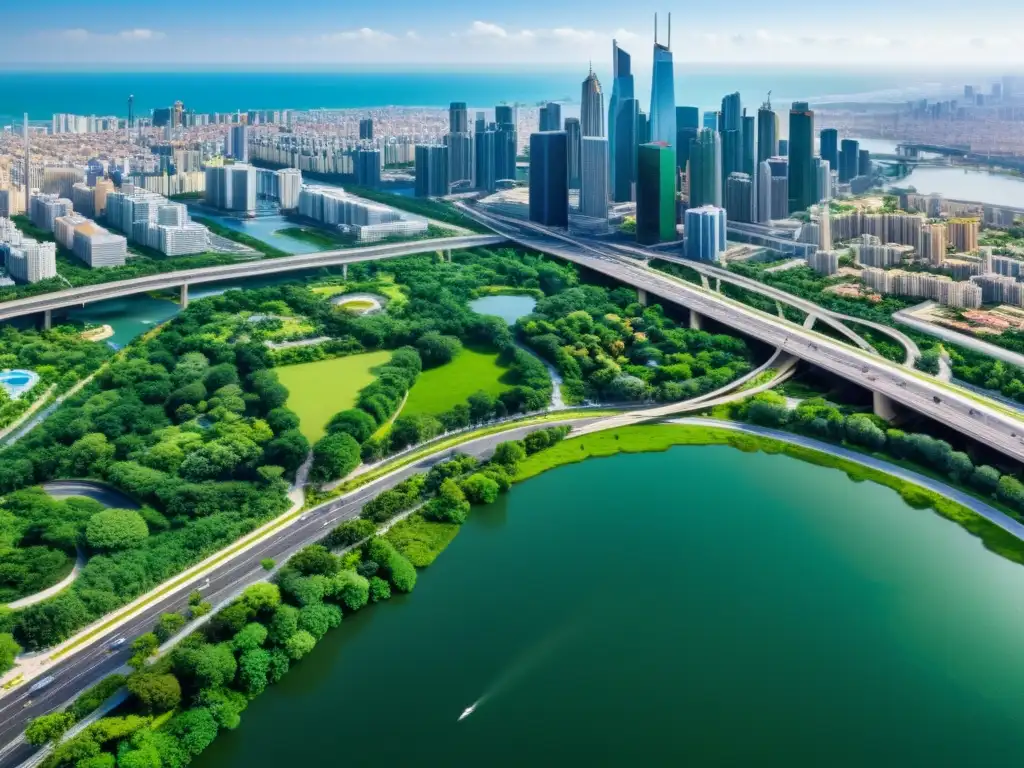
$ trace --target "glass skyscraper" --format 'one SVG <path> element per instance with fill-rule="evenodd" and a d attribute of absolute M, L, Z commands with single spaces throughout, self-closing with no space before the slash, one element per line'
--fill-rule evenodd
<path fill-rule="evenodd" d="M 677 168 L 684 169 L 689 158 L 690 147 L 700 129 L 700 121 L 699 108 L 691 106 L 676 106 L 676 142 Z"/>
<path fill-rule="evenodd" d="M 655 17 L 655 37 L 653 57 L 652 89 L 649 116 L 651 142 L 662 142 L 671 147 L 677 141 L 673 57 L 670 50 L 671 36 L 671 17 L 669 13 L 669 26 L 668 43 L 664 46 L 657 41 L 657 17 Z"/>
<path fill-rule="evenodd" d="M 568 226 L 568 173 L 568 137 L 565 131 L 552 131 L 530 134 L 529 213 L 530 221 L 546 226 L 564 228 Z"/>
<path fill-rule="evenodd" d="M 819 153 L 822 159 L 828 161 L 831 169 L 834 170 L 839 170 L 839 141 L 837 129 L 832 128 L 822 129 L 820 136 L 820 149 Z"/>
<path fill-rule="evenodd" d="M 612 93 L 609 103 L 608 137 L 609 139 L 611 192 L 614 202 L 627 202 L 632 200 L 636 150 L 636 126 L 638 107 L 635 97 L 630 55 L 613 40 L 613 70 L 614 76 Z"/>
<path fill-rule="evenodd" d="M 637 241 L 642 244 L 651 244 L 676 240 L 675 162 L 674 149 L 668 144 L 660 141 L 639 145 L 638 154 L 637 202 L 636 208 Z"/>
<path fill-rule="evenodd" d="M 705 128 L 699 132 L 695 141 L 691 144 L 690 151 L 689 188 L 689 206 L 693 208 L 709 205 L 722 207 L 721 144 L 717 131 Z"/>
<path fill-rule="evenodd" d="M 759 164 L 778 154 L 778 118 L 776 113 L 772 110 L 770 102 L 765 102 L 758 111 L 757 118 L 757 158 Z"/>
<path fill-rule="evenodd" d="M 814 149 L 814 115 L 807 102 L 794 102 L 790 111 L 788 148 L 789 168 L 789 180 L 788 189 L 790 213 L 804 211 L 816 202 L 816 190 L 817 182 L 813 163 Z"/>
<path fill-rule="evenodd" d="M 587 78 L 583 81 L 581 89 L 581 113 L 580 120 L 582 137 L 604 137 L 605 133 L 604 127 L 605 123 L 603 104 L 603 96 L 600 83 L 596 76 L 591 68 Z"/>

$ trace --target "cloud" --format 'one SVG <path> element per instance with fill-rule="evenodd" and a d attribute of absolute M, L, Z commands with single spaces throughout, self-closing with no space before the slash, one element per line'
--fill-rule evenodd
<path fill-rule="evenodd" d="M 350 30 L 333 33 L 324 34 L 319 38 L 325 42 L 350 42 L 354 41 L 367 42 L 389 42 L 396 39 L 394 36 L 388 33 L 366 27 L 355 30 Z"/>
<path fill-rule="evenodd" d="M 497 38 L 508 38 L 508 32 L 501 26 L 491 23 L 480 21 L 474 21 L 466 33 L 469 36 L 474 37 Z"/>
<path fill-rule="evenodd" d="M 123 40 L 131 40 L 142 41 L 155 39 L 163 37 L 163 33 L 144 28 L 136 28 L 138 29 L 124 30 L 119 32 L 117 36 Z"/>
<path fill-rule="evenodd" d="M 123 41 L 127 42 L 148 41 L 165 38 L 165 34 L 159 31 L 143 28 L 126 29 L 112 34 L 95 32 L 82 28 L 73 28 L 57 31 L 56 36 L 63 40 L 74 42 L 105 41 Z"/>

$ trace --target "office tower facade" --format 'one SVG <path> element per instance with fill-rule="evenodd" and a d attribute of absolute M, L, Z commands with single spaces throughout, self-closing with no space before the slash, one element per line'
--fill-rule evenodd
<path fill-rule="evenodd" d="M 742 171 L 743 157 L 742 112 L 740 93 L 736 92 L 723 97 L 721 104 L 722 108 L 719 114 L 719 130 L 721 135 L 723 168 L 722 173 L 723 179 L 728 177 L 731 173 Z"/>
<path fill-rule="evenodd" d="M 708 205 L 721 207 L 723 195 L 721 169 L 722 165 L 721 154 L 721 145 L 718 132 L 712 129 L 704 128 L 699 132 L 695 141 L 691 144 L 689 172 L 689 204 L 692 209 Z"/>
<path fill-rule="evenodd" d="M 806 102 L 794 102 L 790 111 L 789 124 L 789 207 L 790 213 L 807 210 L 814 202 L 816 182 L 812 158 L 814 154 L 814 114 Z"/>
<path fill-rule="evenodd" d="M 469 129 L 467 104 L 464 102 L 451 102 L 449 109 L 449 133 L 468 133 Z"/>
<path fill-rule="evenodd" d="M 581 137 L 581 165 L 580 210 L 581 215 L 593 218 L 608 219 L 609 190 L 608 141 L 602 137 Z"/>
<path fill-rule="evenodd" d="M 255 167 L 245 164 L 208 167 L 206 173 L 204 199 L 213 207 L 227 211 L 254 212 L 257 206 L 257 175 Z"/>
<path fill-rule="evenodd" d="M 445 135 L 445 143 L 448 148 L 449 170 L 448 179 L 450 186 L 465 185 L 472 182 L 474 177 L 473 168 L 473 150 L 472 135 L 467 132 L 458 132 Z"/>
<path fill-rule="evenodd" d="M 772 216 L 772 173 L 771 166 L 766 160 L 758 164 L 758 175 L 756 189 L 757 203 L 755 209 L 755 216 L 758 223 L 770 223 Z"/>
<path fill-rule="evenodd" d="M 609 164 L 612 201 L 625 202 L 633 200 L 633 184 L 635 171 L 637 103 L 635 97 L 630 55 L 613 40 L 613 86 L 609 106 L 608 134 L 610 159 Z"/>
<path fill-rule="evenodd" d="M 539 121 L 539 128 L 540 132 L 558 131 L 562 130 L 562 124 L 561 105 L 554 102 L 550 102 L 540 108 Z"/>
<path fill-rule="evenodd" d="M 364 118 L 359 120 L 359 136 L 360 140 L 370 140 L 374 139 L 373 122 L 372 118 Z"/>
<path fill-rule="evenodd" d="M 863 176 L 871 176 L 871 162 L 869 149 L 859 149 L 858 156 L 858 175 Z"/>
<path fill-rule="evenodd" d="M 813 157 L 815 184 L 815 202 L 829 201 L 832 197 L 832 177 L 830 165 L 828 161 L 820 157 Z"/>
<path fill-rule="evenodd" d="M 754 220 L 754 206 L 755 202 L 754 185 L 750 175 L 739 172 L 734 172 L 726 179 L 725 192 L 725 207 L 729 221 L 745 222 L 749 223 Z"/>
<path fill-rule="evenodd" d="M 448 147 L 440 145 L 417 145 L 415 151 L 415 193 L 417 197 L 440 197 L 450 193 Z"/>
<path fill-rule="evenodd" d="M 685 237 L 685 251 L 687 258 L 698 261 L 709 262 L 717 262 L 726 248 L 726 211 L 720 207 L 710 206 L 687 209 L 685 215 L 684 231 Z"/>
<path fill-rule="evenodd" d="M 702 127 L 718 131 L 719 130 L 720 112 L 716 111 L 707 111 L 703 114 L 702 123 Z"/>
<path fill-rule="evenodd" d="M 505 105 L 498 105 L 495 109 L 495 120 L 496 128 L 494 157 L 495 175 L 496 180 L 514 180 L 516 176 L 516 163 L 518 142 L 515 111 L 513 107 Z"/>
<path fill-rule="evenodd" d="M 564 129 L 567 135 L 568 147 L 568 163 L 570 188 L 580 189 L 581 137 L 581 124 L 578 118 L 566 118 L 564 122 Z"/>
<path fill-rule="evenodd" d="M 842 139 L 841 146 L 838 172 L 838 178 L 840 183 L 846 183 L 859 174 L 859 142 L 852 139 Z"/>
<path fill-rule="evenodd" d="M 497 105 L 495 108 L 495 121 L 496 125 L 508 124 L 515 125 L 516 122 L 515 117 L 514 107 L 507 105 Z"/>
<path fill-rule="evenodd" d="M 637 141 L 637 145 L 651 142 L 651 129 L 649 117 L 640 107 L 638 102 L 637 117 L 637 127 L 636 131 Z"/>
<path fill-rule="evenodd" d="M 637 242 L 648 245 L 676 240 L 676 211 L 675 188 L 676 165 L 674 149 L 666 142 L 653 142 L 641 145 L 638 149 L 638 167 L 636 212 L 637 232 Z"/>
<path fill-rule="evenodd" d="M 657 37 L 657 19 L 655 15 L 655 38 L 653 50 L 652 92 L 650 105 L 648 141 L 663 143 L 671 148 L 677 140 L 676 129 L 674 74 L 673 56 L 670 49 L 671 39 L 671 14 L 669 14 L 668 27 L 668 39 L 665 45 L 659 43 Z"/>
<path fill-rule="evenodd" d="M 778 156 L 784 157 L 788 157 L 789 153 L 789 140 L 780 138 L 778 144 Z"/>
<path fill-rule="evenodd" d="M 531 134 L 530 140 L 529 207 L 529 220 L 548 227 L 568 227 L 568 138 L 565 131 L 550 131 Z"/>
<path fill-rule="evenodd" d="M 581 89 L 581 104 L 580 119 L 581 137 L 604 137 L 605 133 L 604 123 L 605 121 L 603 95 L 600 82 L 591 68 L 587 78 L 583 81 Z"/>
<path fill-rule="evenodd" d="M 742 172 L 745 173 L 753 179 L 757 162 L 756 147 L 756 123 L 754 117 L 746 115 L 744 109 L 744 114 L 741 119 L 742 133 Z"/>
<path fill-rule="evenodd" d="M 486 130 L 476 133 L 474 145 L 475 159 L 475 188 L 489 192 L 493 192 L 496 188 L 497 178 L 496 174 L 497 130 Z"/>
<path fill-rule="evenodd" d="M 820 149 L 819 154 L 822 159 L 828 161 L 831 169 L 837 171 L 839 168 L 839 145 L 838 130 L 833 128 L 825 128 L 820 133 Z"/>
<path fill-rule="evenodd" d="M 228 136 L 228 150 L 227 154 L 231 157 L 241 162 L 248 162 L 248 127 L 244 124 L 231 126 Z"/>
<path fill-rule="evenodd" d="M 376 188 L 380 186 L 383 160 L 381 151 L 377 149 L 358 149 L 355 154 L 355 168 L 356 184 L 363 187 Z"/>
<path fill-rule="evenodd" d="M 778 154 L 778 115 L 772 110 L 770 102 L 766 102 L 758 109 L 757 120 L 757 161 L 759 165 L 768 159 Z"/>
<path fill-rule="evenodd" d="M 695 140 L 700 129 L 700 115 L 699 108 L 691 106 L 676 106 L 676 140 L 675 145 L 678 169 L 684 169 L 688 163 L 691 143 Z"/>

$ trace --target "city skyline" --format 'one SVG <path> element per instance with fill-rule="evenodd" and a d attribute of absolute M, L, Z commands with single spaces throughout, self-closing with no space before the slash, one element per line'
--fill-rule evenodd
<path fill-rule="evenodd" d="M 194 0 L 181 0 L 173 16 L 155 14 L 149 7 L 120 0 L 102 0 L 86 6 L 65 0 L 53 0 L 45 16 L 27 6 L 4 9 L 7 26 L 18 31 L 0 53 L 0 65 L 50 64 L 203 63 L 313 64 L 362 63 L 394 65 L 429 62 L 451 64 L 522 64 L 581 63 L 601 55 L 614 37 L 626 46 L 650 39 L 650 18 L 662 8 L 656 1 L 623 8 L 601 0 L 588 5 L 584 25 L 578 9 L 525 2 L 490 14 L 462 0 L 446 3 L 443 12 L 404 0 L 380 8 L 360 7 L 356 13 L 323 0 L 310 0 L 299 14 L 270 1 L 214 6 Z M 926 21 L 876 0 L 869 0 L 857 9 L 863 17 L 884 13 L 885 24 L 840 32 L 809 19 L 801 6 L 787 1 L 768 8 L 751 0 L 740 0 L 726 7 L 706 7 L 677 26 L 673 50 L 677 62 L 692 62 L 860 65 L 991 66 L 1024 63 L 1024 35 L 1005 32 L 1021 26 L 1024 10 L 990 0 L 974 6 L 968 19 L 948 0 L 937 3 Z M 998 15 L 1001 24 L 995 29 L 988 21 Z"/>

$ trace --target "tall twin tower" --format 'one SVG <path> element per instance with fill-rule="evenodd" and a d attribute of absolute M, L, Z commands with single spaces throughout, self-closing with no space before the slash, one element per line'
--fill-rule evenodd
<path fill-rule="evenodd" d="M 608 123 L 610 181 L 612 201 L 625 202 L 634 199 L 637 163 L 637 145 L 648 142 L 661 142 L 675 147 L 677 140 L 673 57 L 670 49 L 671 39 L 671 14 L 669 14 L 668 37 L 664 45 L 658 41 L 657 15 L 655 14 L 652 87 L 649 114 L 644 116 L 635 93 L 630 55 L 613 40 L 613 88 L 609 102 Z"/>

